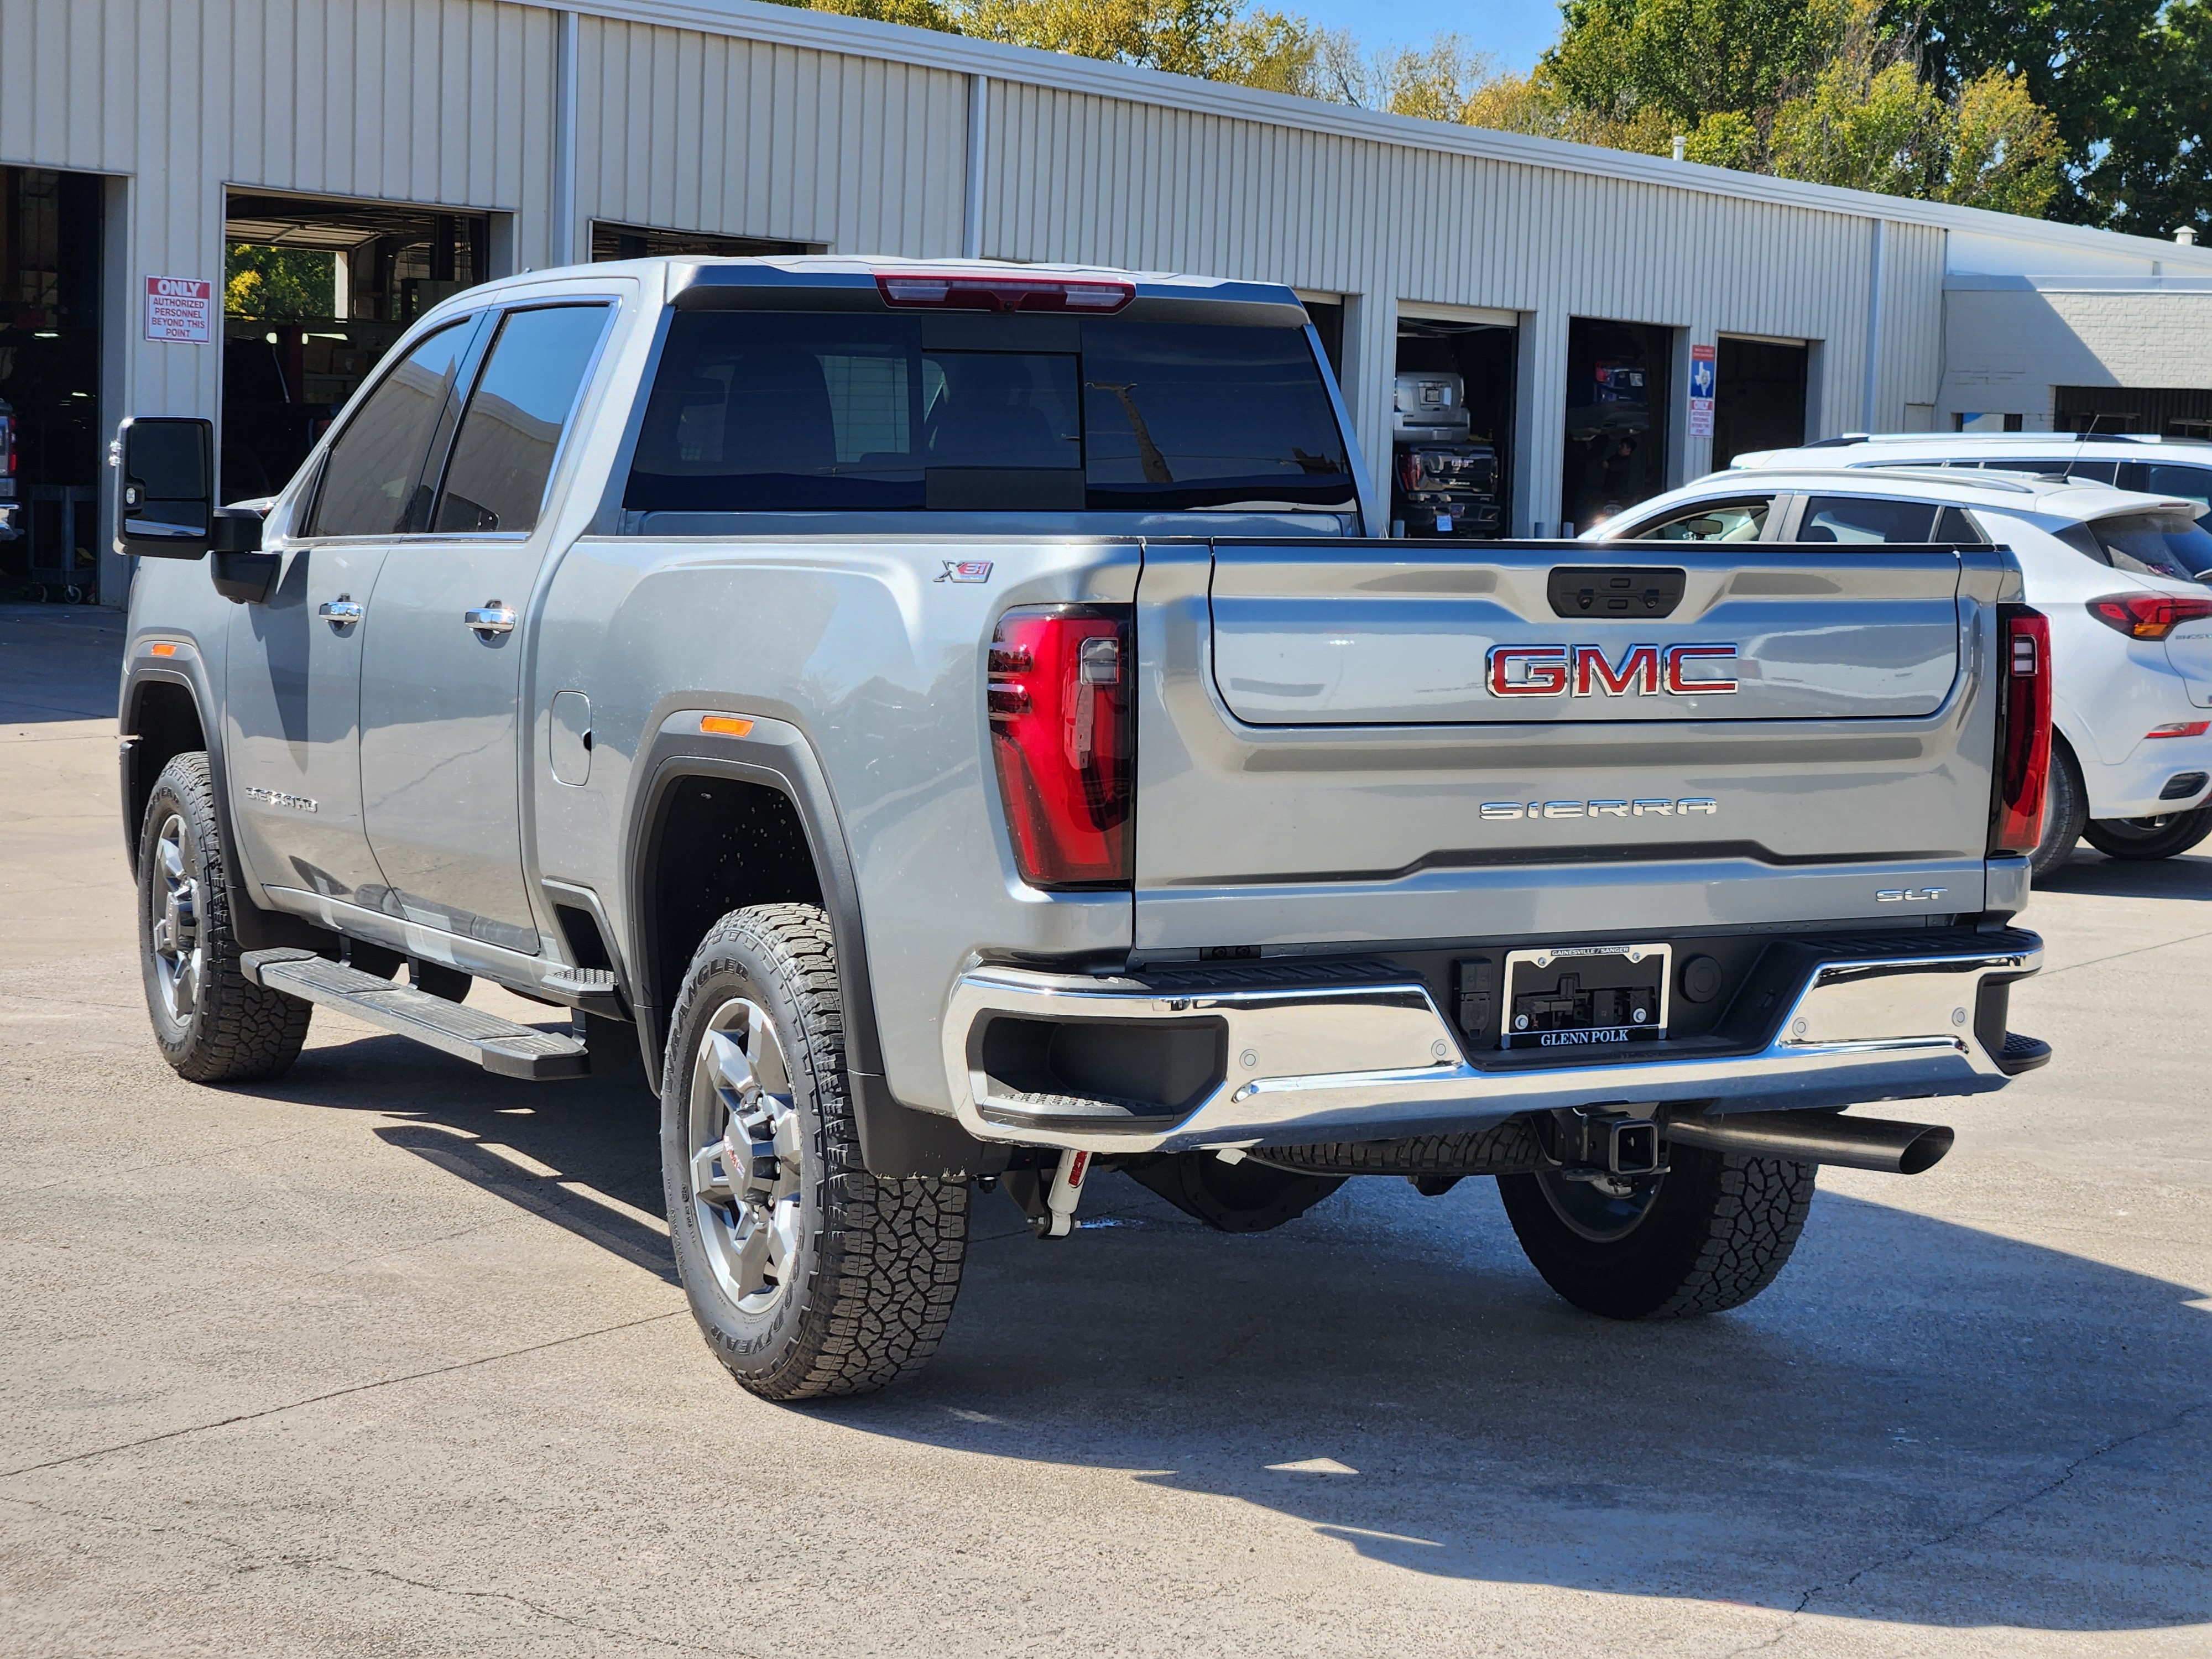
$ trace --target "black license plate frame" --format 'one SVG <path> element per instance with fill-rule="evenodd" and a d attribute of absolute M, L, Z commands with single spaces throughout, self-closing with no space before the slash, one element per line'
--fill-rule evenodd
<path fill-rule="evenodd" d="M 1506 954 L 1499 1024 L 1500 1049 L 1616 1049 L 1664 1040 L 1669 1012 L 1673 946 L 1662 941 L 1531 948 Z"/>

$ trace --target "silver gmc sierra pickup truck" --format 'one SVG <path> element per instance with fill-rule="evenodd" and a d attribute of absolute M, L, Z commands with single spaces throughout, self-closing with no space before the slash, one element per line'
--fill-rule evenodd
<path fill-rule="evenodd" d="M 1354 1174 L 1405 1176 L 1425 1194 L 1492 1175 L 1532 1262 L 1575 1305 L 1620 1319 L 1706 1313 L 1754 1297 L 1790 1255 L 1823 1161 L 1912 1174 L 1944 1154 L 1948 1128 L 1841 1115 L 1846 1105 L 1996 1090 L 2050 1050 L 2007 1030 L 2008 987 L 2039 967 L 2040 941 L 2019 928 L 2050 741 L 2047 637 L 2008 554 L 1988 547 L 1394 542 L 1301 304 L 1278 287 L 1084 269 L 801 257 L 612 264 L 493 282 L 431 310 L 265 507 L 217 507 L 207 422 L 140 418 L 115 443 L 118 550 L 138 556 L 121 694 L 122 793 L 155 1036 L 179 1073 L 208 1083 L 271 1078 L 292 1064 L 319 1004 L 519 1079 L 556 1079 L 643 1061 L 659 1090 L 668 1224 L 689 1300 L 714 1352 L 750 1389 L 781 1400 L 879 1387 L 927 1361 L 959 1287 L 971 1193 L 1002 1188 L 1045 1238 L 1073 1230 L 1087 1177 L 1121 1170 L 1212 1225 L 1249 1231 L 1291 1220 Z M 462 1001 L 479 977 L 568 1013 L 525 1025 Z"/>

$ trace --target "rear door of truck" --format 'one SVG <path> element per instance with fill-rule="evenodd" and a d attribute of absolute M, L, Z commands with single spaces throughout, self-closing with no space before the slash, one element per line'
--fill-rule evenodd
<path fill-rule="evenodd" d="M 1139 951 L 1598 936 L 1974 913 L 1983 903 L 1996 718 L 1985 681 L 2006 556 L 1987 549 L 1742 543 L 1482 544 L 1219 541 L 1150 544 L 1139 592 L 1136 940 Z"/>

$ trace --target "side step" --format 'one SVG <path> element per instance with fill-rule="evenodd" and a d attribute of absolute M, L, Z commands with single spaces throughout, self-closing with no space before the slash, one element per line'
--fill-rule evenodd
<path fill-rule="evenodd" d="M 552 1034 L 509 1021 L 297 949 L 274 949 L 243 953 L 240 967 L 248 981 L 329 1008 L 475 1063 L 495 1074 L 530 1080 L 550 1080 L 586 1076 L 590 1069 L 586 1044 L 571 1036 Z"/>

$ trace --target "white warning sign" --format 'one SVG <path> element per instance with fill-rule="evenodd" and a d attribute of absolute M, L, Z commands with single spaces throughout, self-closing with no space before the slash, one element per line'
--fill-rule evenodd
<path fill-rule="evenodd" d="M 150 342 L 207 343 L 210 342 L 214 302 L 213 282 L 174 276 L 149 276 L 145 278 L 145 338 Z"/>

